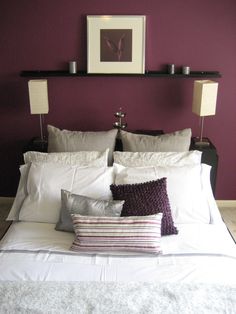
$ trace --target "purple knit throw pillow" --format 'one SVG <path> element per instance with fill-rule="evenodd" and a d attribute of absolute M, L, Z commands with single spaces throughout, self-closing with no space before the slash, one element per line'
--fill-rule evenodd
<path fill-rule="evenodd" d="M 178 232 L 173 222 L 168 195 L 167 196 L 166 178 L 162 178 L 157 180 L 143 183 L 131 184 L 118 185 L 112 184 L 110 187 L 114 200 L 125 200 L 121 214 L 121 216 L 143 216 L 156 214 L 160 212 L 163 213 L 162 223 L 161 230 L 161 235 L 166 235 L 177 234 Z"/>

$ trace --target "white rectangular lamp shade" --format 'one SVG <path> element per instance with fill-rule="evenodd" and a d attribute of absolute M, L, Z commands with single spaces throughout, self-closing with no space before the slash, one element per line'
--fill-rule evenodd
<path fill-rule="evenodd" d="M 31 114 L 46 114 L 49 112 L 48 95 L 48 91 L 47 80 L 29 80 L 28 84 L 29 92 L 30 110 Z"/>
<path fill-rule="evenodd" d="M 192 112 L 201 117 L 215 115 L 216 108 L 216 104 L 218 87 L 218 83 L 210 80 L 198 80 L 194 81 L 193 101 L 192 108 Z"/>

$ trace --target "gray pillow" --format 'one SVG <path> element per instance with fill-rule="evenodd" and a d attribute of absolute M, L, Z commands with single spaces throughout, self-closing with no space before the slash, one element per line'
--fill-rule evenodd
<path fill-rule="evenodd" d="M 112 165 L 112 156 L 115 146 L 116 139 L 117 133 L 117 129 L 113 129 L 108 131 L 88 132 L 77 131 L 61 130 L 48 124 L 47 130 L 48 128 L 48 152 L 64 152 L 87 151 L 103 151 L 109 148 L 109 155 L 108 157 L 109 165 Z"/>
<path fill-rule="evenodd" d="M 124 151 L 137 152 L 181 152 L 188 151 L 190 146 L 191 140 L 191 129 L 189 128 L 183 130 L 165 134 L 157 136 L 146 135 L 140 134 L 136 134 L 121 130 L 120 134 Z"/>
<path fill-rule="evenodd" d="M 73 194 L 65 190 L 61 190 L 61 208 L 59 220 L 56 225 L 55 229 L 59 231 L 63 231 L 74 232 L 73 224 L 72 221 L 71 214 L 77 214 L 91 216 L 112 216 L 119 217 L 121 213 L 123 207 L 124 201 L 103 200 L 99 200 L 84 196 L 80 195 Z"/>

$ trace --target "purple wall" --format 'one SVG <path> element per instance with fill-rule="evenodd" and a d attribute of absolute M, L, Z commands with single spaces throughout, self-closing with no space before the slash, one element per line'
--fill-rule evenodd
<path fill-rule="evenodd" d="M 14 195 L 18 178 L 18 167 L 22 157 L 22 148 L 29 139 L 39 134 L 39 124 L 37 116 L 30 115 L 27 86 L 27 79 L 19 76 L 20 70 L 53 70 L 67 69 L 67 61 L 74 59 L 79 60 L 79 70 L 86 70 L 86 14 L 141 14 L 147 16 L 147 29 L 146 70 L 160 70 L 168 63 L 174 63 L 178 66 L 189 65 L 192 70 L 219 70 L 223 75 L 219 80 L 219 89 L 216 116 L 205 118 L 205 136 L 209 137 L 218 149 L 219 158 L 219 168 L 216 195 L 217 199 L 236 199 L 236 56 L 236 0 L 177 0 L 145 0 L 127 1 L 95 0 L 33 0 L 0 0 L 0 115 L 1 119 L 0 128 L 1 147 L 0 154 L 1 175 L 0 180 L 0 196 Z M 128 129 L 162 129 L 166 132 L 184 128 L 191 127 L 194 135 L 198 135 L 199 119 L 191 111 L 193 79 L 106 77 L 62 78 L 48 78 L 49 90 L 50 111 L 46 118 L 46 122 L 58 127 L 81 130 L 101 130 L 110 129 L 115 119 L 113 113 L 121 106 L 127 114 Z"/>

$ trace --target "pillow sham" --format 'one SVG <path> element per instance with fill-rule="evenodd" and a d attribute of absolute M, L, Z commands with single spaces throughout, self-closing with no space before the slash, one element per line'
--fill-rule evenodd
<path fill-rule="evenodd" d="M 56 223 L 59 219 L 59 215 L 61 204 L 61 189 L 69 190 L 70 192 L 101 199 L 111 199 L 111 193 L 109 189 L 110 184 L 113 182 L 113 172 L 112 168 L 102 167 L 80 167 L 73 165 L 63 165 L 55 163 L 41 163 L 33 162 L 31 165 L 28 176 L 27 185 L 27 195 L 22 205 L 19 215 L 19 220 L 35 222 Z"/>
<path fill-rule="evenodd" d="M 48 128 L 48 152 L 62 152 L 85 151 L 102 151 L 108 148 L 109 150 L 109 154 L 108 161 L 109 159 L 109 165 L 113 164 L 112 163 L 112 155 L 114 150 L 117 133 L 117 129 L 113 129 L 108 131 L 88 132 L 77 131 L 61 130 L 53 126 L 48 125 L 47 130 Z"/>
<path fill-rule="evenodd" d="M 152 166 L 148 167 L 125 167 L 120 165 L 114 164 L 115 174 L 115 184 L 117 185 L 139 183 L 159 179 L 164 177 L 167 178 L 167 192 L 173 219 L 175 224 L 190 223 L 203 223 L 210 224 L 210 207 L 204 188 L 202 181 L 202 165 L 171 166 L 165 167 L 156 167 Z"/>
<path fill-rule="evenodd" d="M 19 212 L 26 196 L 27 194 L 26 184 L 29 170 L 30 169 L 30 165 L 28 164 L 26 165 L 21 165 L 19 169 L 20 171 L 20 178 L 16 194 L 15 198 L 9 213 L 7 218 L 6 219 L 7 221 L 12 220 L 18 220 L 19 218 Z"/>
<path fill-rule="evenodd" d="M 88 166 L 93 166 L 100 167 L 107 166 L 109 149 L 104 150 L 106 151 L 88 151 L 70 152 L 48 153 L 46 153 L 31 151 L 24 153 L 24 160 L 25 164 L 32 162 L 54 162 L 71 165 Z"/>
<path fill-rule="evenodd" d="M 222 217 L 219 210 L 215 199 L 213 193 L 212 189 L 210 176 L 212 167 L 206 164 L 202 164 L 201 168 L 201 179 L 204 193 L 206 197 L 210 210 L 210 223 L 213 224 L 222 224 Z"/>
<path fill-rule="evenodd" d="M 137 217 L 102 217 L 84 216 L 73 214 L 72 215 L 73 224 L 76 236 L 71 248 L 71 250 L 79 252 L 94 253 L 149 253 L 156 254 L 161 253 L 160 242 L 161 234 L 160 234 L 162 214 L 161 213 L 156 215 Z"/>
<path fill-rule="evenodd" d="M 145 135 L 136 134 L 121 130 L 120 132 L 123 148 L 124 151 L 137 152 L 179 152 L 188 151 L 190 146 L 191 140 L 191 129 L 189 128 L 183 130 L 165 134 L 157 136 Z"/>
<path fill-rule="evenodd" d="M 61 204 L 60 217 L 55 229 L 59 231 L 63 231 L 74 232 L 71 216 L 70 214 L 77 214 L 91 216 L 120 216 L 123 207 L 124 201 L 100 200 L 80 195 L 74 194 L 65 190 L 61 190 Z"/>
<path fill-rule="evenodd" d="M 26 185 L 31 162 L 35 161 L 36 162 L 54 162 L 67 165 L 88 166 L 94 166 L 98 167 L 103 166 L 107 166 L 108 154 L 108 149 L 102 152 L 91 151 L 67 153 L 52 153 L 28 152 L 24 153 L 24 159 L 25 165 L 20 166 L 20 178 L 16 196 L 8 216 L 6 220 L 19 220 L 19 213 L 22 204 L 24 200 L 27 195 Z"/>
<path fill-rule="evenodd" d="M 121 214 L 121 216 L 140 216 L 153 215 L 161 212 L 163 215 L 161 227 L 161 235 L 169 235 L 178 233 L 176 228 L 173 222 L 166 186 L 166 178 L 162 178 L 155 181 L 151 181 L 143 183 L 138 183 L 117 185 L 113 184 L 110 186 L 111 192 L 112 190 L 113 199 L 118 200 L 125 200 Z"/>
<path fill-rule="evenodd" d="M 114 163 L 123 165 L 124 166 L 129 167 L 152 166 L 180 166 L 196 164 L 200 164 L 201 160 L 202 152 L 195 150 L 196 151 L 180 152 L 124 152 L 116 151 L 113 153 Z"/>

